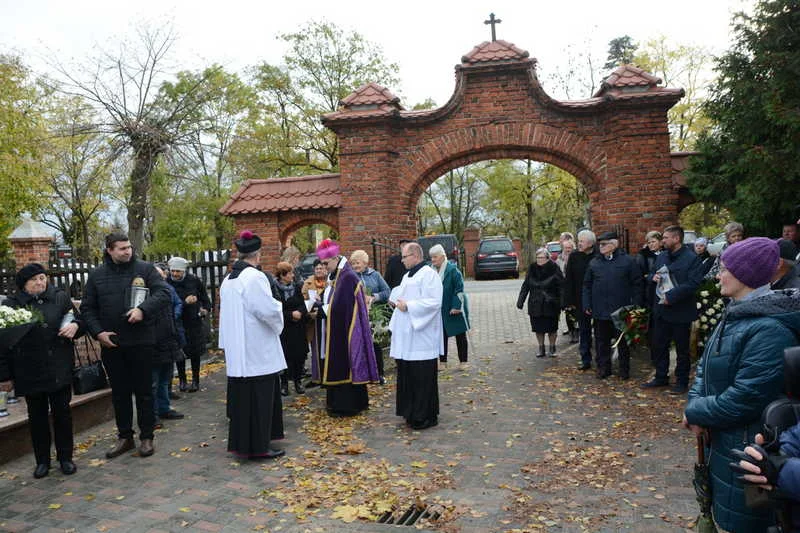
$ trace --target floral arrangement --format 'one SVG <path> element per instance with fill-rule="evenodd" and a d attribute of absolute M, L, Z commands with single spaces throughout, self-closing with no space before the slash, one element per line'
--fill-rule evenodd
<path fill-rule="evenodd" d="M 612 319 L 616 328 L 622 332 L 613 346 L 615 349 L 624 337 L 629 346 L 636 346 L 643 343 L 649 328 L 650 311 L 648 309 L 634 306 L 626 306 L 619 309 L 612 314 Z"/>
<path fill-rule="evenodd" d="M 12 308 L 4 305 L 0 305 L 0 329 L 10 328 L 10 327 L 27 324 L 36 321 L 36 318 L 31 310 L 24 308 Z"/>
<path fill-rule="evenodd" d="M 724 310 L 725 304 L 720 292 L 720 288 L 717 280 L 707 280 L 702 283 L 697 292 L 698 323 L 698 333 L 697 340 L 698 348 L 702 349 L 705 345 L 714 329 L 718 323 Z"/>
<path fill-rule="evenodd" d="M 391 333 L 388 328 L 389 321 L 391 317 L 392 309 L 386 304 L 381 303 L 373 304 L 369 309 L 369 317 L 373 339 L 376 344 L 384 348 L 389 346 Z"/>
<path fill-rule="evenodd" d="M 0 305 L 0 352 L 13 348 L 37 323 L 43 323 L 43 316 L 38 311 L 22 308 L 12 308 L 4 305 Z"/>

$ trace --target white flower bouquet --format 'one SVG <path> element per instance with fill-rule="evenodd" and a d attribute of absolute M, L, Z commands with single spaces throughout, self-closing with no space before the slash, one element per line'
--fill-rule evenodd
<path fill-rule="evenodd" d="M 699 324 L 697 346 L 702 350 L 711 334 L 718 323 L 724 309 L 724 302 L 721 296 L 719 286 L 715 280 L 707 280 L 702 284 L 697 293 L 698 325 Z"/>
<path fill-rule="evenodd" d="M 4 305 L 0 305 L 0 351 L 5 351 L 13 347 L 37 324 L 41 321 L 41 316 L 28 309 L 20 308 L 15 309 Z"/>

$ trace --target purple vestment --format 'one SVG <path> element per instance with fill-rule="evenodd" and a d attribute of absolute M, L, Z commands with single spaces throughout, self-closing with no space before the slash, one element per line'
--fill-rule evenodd
<path fill-rule="evenodd" d="M 329 303 L 327 317 L 322 319 L 326 324 L 326 337 L 324 358 L 320 358 L 318 337 L 321 330 L 318 323 L 315 327 L 315 338 L 312 344 L 312 381 L 328 385 L 334 385 L 347 383 L 360 384 L 375 382 L 379 380 L 366 303 L 362 284 L 358 276 L 347 262 L 343 267 L 337 270 Z"/>

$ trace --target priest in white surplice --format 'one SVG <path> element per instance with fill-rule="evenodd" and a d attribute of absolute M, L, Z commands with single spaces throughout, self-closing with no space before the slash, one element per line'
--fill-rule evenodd
<path fill-rule="evenodd" d="M 272 297 L 268 276 L 259 270 L 261 239 L 249 231 L 243 231 L 235 242 L 239 257 L 220 286 L 220 311 L 219 346 L 225 351 L 226 369 L 228 378 L 227 411 L 229 420 L 228 450 L 238 456 L 251 459 L 272 459 L 284 455 L 284 451 L 270 447 L 270 441 L 284 437 L 279 373 L 287 368 L 280 340 L 280 334 L 283 328 L 283 311 L 281 302 Z"/>
<path fill-rule="evenodd" d="M 403 277 L 400 285 L 392 291 L 389 304 L 395 307 L 389 326 L 392 333 L 391 338 L 390 355 L 397 362 L 397 401 L 396 414 L 405 418 L 408 425 L 415 429 L 425 429 L 438 424 L 439 405 L 438 388 L 438 359 L 443 350 L 443 340 L 441 310 L 443 288 L 439 274 L 423 263 L 423 251 L 418 243 L 407 243 L 402 249 L 402 262 L 408 271 Z"/>

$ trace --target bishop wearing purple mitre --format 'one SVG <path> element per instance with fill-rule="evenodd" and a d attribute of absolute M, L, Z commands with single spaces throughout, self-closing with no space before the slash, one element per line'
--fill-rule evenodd
<path fill-rule="evenodd" d="M 314 340 L 312 344 L 312 382 L 319 383 L 326 388 L 326 405 L 329 415 L 337 417 L 353 416 L 368 408 L 369 401 L 366 383 L 379 383 L 377 367 L 363 286 L 357 274 L 341 254 L 339 244 L 329 239 L 324 239 L 317 248 L 317 256 L 327 268 L 329 275 L 328 283 L 323 293 L 316 295 L 314 306 L 317 310 Z"/>

